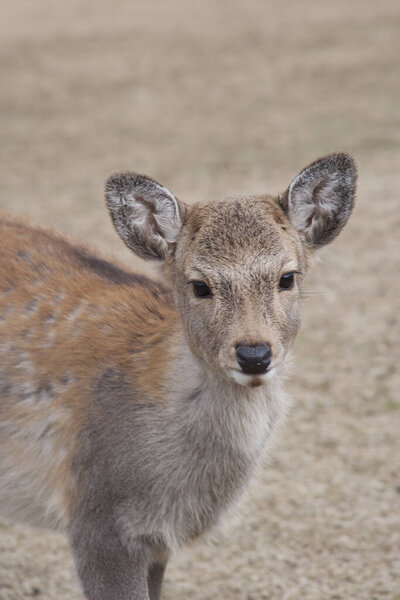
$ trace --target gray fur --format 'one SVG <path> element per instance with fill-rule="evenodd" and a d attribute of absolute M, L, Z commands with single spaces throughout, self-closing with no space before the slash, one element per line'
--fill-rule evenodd
<path fill-rule="evenodd" d="M 161 596 L 161 590 L 162 582 L 165 570 L 166 564 L 160 563 L 155 563 L 149 568 L 148 575 L 148 588 L 149 592 L 150 600 L 160 600 Z"/>
<path fill-rule="evenodd" d="M 131 387 L 123 373 L 109 367 L 93 385 L 93 401 L 88 425 L 81 434 L 81 448 L 75 462 L 78 496 L 70 528 L 70 535 L 79 574 L 88 598 L 143 598 L 135 595 L 146 577 L 156 577 L 150 586 L 159 589 L 161 571 L 152 569 L 152 564 L 165 565 L 171 551 L 202 534 L 218 521 L 220 516 L 237 497 L 246 484 L 276 422 L 282 415 L 279 384 L 271 383 L 269 392 L 252 393 L 233 384 L 221 394 L 220 384 L 199 371 L 192 373 L 194 380 L 208 382 L 188 397 L 186 390 L 173 394 L 163 408 Z M 99 588 L 99 570 L 112 590 L 116 569 L 121 581 L 126 581 L 126 594 L 117 586 L 119 596 L 108 595 L 108 587 Z M 115 540 L 111 555 L 107 560 L 98 547 Z M 130 556 L 130 571 L 123 568 Z"/>

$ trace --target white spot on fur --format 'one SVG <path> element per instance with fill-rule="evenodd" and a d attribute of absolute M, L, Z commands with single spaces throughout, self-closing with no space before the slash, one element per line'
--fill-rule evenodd
<path fill-rule="evenodd" d="M 79 302 L 77 305 L 71 312 L 66 315 L 66 319 L 69 321 L 72 321 L 76 319 L 81 313 L 83 309 L 84 308 L 83 303 Z"/>
<path fill-rule="evenodd" d="M 35 389 L 34 385 L 30 383 L 24 382 L 14 386 L 13 391 L 18 396 L 19 404 L 30 405 L 35 404 L 36 400 L 36 396 Z"/>
<path fill-rule="evenodd" d="M 34 365 L 33 364 L 30 359 L 30 355 L 26 352 L 22 352 L 18 357 L 17 368 L 21 369 L 30 375 L 32 375 L 35 371 Z"/>
<path fill-rule="evenodd" d="M 47 348 L 51 347 L 54 343 L 54 341 L 56 336 L 56 332 L 53 328 L 52 330 L 49 330 L 42 344 L 42 348 Z"/>
<path fill-rule="evenodd" d="M 38 286 L 45 282 L 44 281 L 42 278 L 36 278 L 32 281 L 32 285 L 34 286 Z"/>
<path fill-rule="evenodd" d="M 239 385 L 246 386 L 254 387 L 254 381 L 260 382 L 260 386 L 264 384 L 275 376 L 276 372 L 274 368 L 269 369 L 266 373 L 254 375 L 247 375 L 237 369 L 232 368 L 230 371 L 232 377 Z"/>
<path fill-rule="evenodd" d="M 14 344 L 10 343 L 6 343 L 4 344 L 0 344 L 0 354 L 8 354 L 12 352 L 16 349 L 16 346 Z"/>
<path fill-rule="evenodd" d="M 54 298 L 54 301 L 57 302 L 57 303 L 62 301 L 66 296 L 67 295 L 66 292 L 61 290 L 61 291 L 58 292 Z"/>

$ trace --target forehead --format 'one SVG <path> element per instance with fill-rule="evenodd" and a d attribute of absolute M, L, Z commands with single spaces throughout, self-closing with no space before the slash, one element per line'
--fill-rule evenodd
<path fill-rule="evenodd" d="M 206 203 L 193 206 L 188 215 L 187 225 L 189 248 L 189 255 L 195 265 L 203 263 L 219 267 L 242 264 L 253 265 L 260 259 L 262 263 L 280 263 L 290 259 L 299 258 L 300 246 L 298 238 L 282 210 L 273 199 L 266 197 L 241 198 L 227 199 L 214 203 Z"/>

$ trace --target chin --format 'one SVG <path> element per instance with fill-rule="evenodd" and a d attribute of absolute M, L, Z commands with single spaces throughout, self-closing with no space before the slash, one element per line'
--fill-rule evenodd
<path fill-rule="evenodd" d="M 260 374 L 246 374 L 242 372 L 237 369 L 232 368 L 229 370 L 230 376 L 236 383 L 244 387 L 248 387 L 255 388 L 264 385 L 274 377 L 275 373 L 275 370 L 272 366 L 266 373 Z"/>

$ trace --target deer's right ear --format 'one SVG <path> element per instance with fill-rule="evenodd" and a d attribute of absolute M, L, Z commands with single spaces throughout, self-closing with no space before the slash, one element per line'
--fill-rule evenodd
<path fill-rule="evenodd" d="M 186 211 L 186 206 L 177 200 L 173 194 L 155 181 L 147 177 L 132 173 L 118 173 L 113 175 L 106 181 L 105 190 L 106 201 L 114 226 L 121 238 L 130 249 L 143 258 L 157 260 L 164 260 L 175 243 L 181 228 L 183 218 Z"/>

